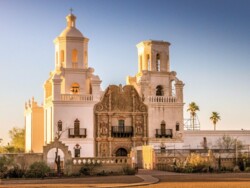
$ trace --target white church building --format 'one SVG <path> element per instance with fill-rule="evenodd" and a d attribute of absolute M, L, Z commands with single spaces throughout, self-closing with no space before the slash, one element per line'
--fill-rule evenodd
<path fill-rule="evenodd" d="M 138 56 L 138 71 L 136 75 L 127 77 L 125 86 L 110 85 L 102 92 L 101 85 L 101 79 L 94 72 L 94 68 L 90 67 L 91 63 L 88 62 L 88 45 L 89 39 L 82 34 L 76 27 L 76 16 L 71 13 L 66 18 L 67 23 L 66 27 L 54 41 L 55 49 L 55 66 L 48 78 L 44 83 L 44 96 L 43 105 L 39 106 L 34 98 L 25 104 L 25 127 L 26 133 L 25 148 L 26 152 L 32 152 L 39 153 L 43 152 L 43 146 L 49 144 L 59 137 L 59 140 L 69 148 L 73 157 L 96 157 L 127 156 L 134 147 L 150 145 L 154 148 L 158 148 L 162 146 L 178 148 L 196 148 L 201 147 L 205 141 L 208 147 L 212 147 L 216 144 L 216 140 L 224 135 L 228 135 L 241 140 L 245 144 L 250 144 L 250 131 L 204 131 L 200 130 L 190 131 L 184 130 L 184 123 L 183 106 L 184 108 L 183 93 L 184 83 L 177 77 L 177 73 L 170 70 L 169 52 L 170 42 L 151 40 L 143 41 L 137 44 Z"/>

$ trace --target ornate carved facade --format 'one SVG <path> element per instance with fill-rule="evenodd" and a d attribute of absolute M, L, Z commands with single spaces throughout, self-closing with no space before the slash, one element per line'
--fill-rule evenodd
<path fill-rule="evenodd" d="M 147 110 L 147 106 L 143 103 L 141 98 L 134 87 L 130 85 L 123 86 L 110 85 L 106 90 L 100 102 L 95 105 L 94 111 L 95 123 L 96 145 L 96 156 L 100 157 L 115 156 L 120 156 L 127 155 L 130 151 L 132 146 L 140 146 L 147 143 L 148 136 L 147 123 L 147 118 L 148 114 Z"/>

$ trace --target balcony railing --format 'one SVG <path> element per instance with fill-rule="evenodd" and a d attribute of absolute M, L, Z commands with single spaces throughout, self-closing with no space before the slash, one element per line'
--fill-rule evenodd
<path fill-rule="evenodd" d="M 168 96 L 170 97 L 160 96 L 149 96 L 148 98 L 148 102 L 153 103 L 175 103 L 176 101 L 176 97 Z"/>
<path fill-rule="evenodd" d="M 72 158 L 73 165 L 77 165 L 94 164 L 101 164 L 103 166 L 112 166 L 131 164 L 131 162 L 132 162 L 130 157 L 83 157 L 85 158 L 80 157 L 78 158 Z"/>
<path fill-rule="evenodd" d="M 131 126 L 112 126 L 112 137 L 129 137 L 133 136 L 133 127 Z"/>
<path fill-rule="evenodd" d="M 172 138 L 172 129 L 156 129 L 156 135 L 155 133 L 156 138 Z"/>
<path fill-rule="evenodd" d="M 78 129 L 71 128 L 69 129 L 68 130 L 68 137 L 71 138 L 86 138 L 87 134 L 86 135 L 87 131 L 86 128 L 82 128 Z"/>
<path fill-rule="evenodd" d="M 88 94 L 84 95 L 76 94 L 61 94 L 61 100 L 64 101 L 93 101 L 93 96 Z"/>

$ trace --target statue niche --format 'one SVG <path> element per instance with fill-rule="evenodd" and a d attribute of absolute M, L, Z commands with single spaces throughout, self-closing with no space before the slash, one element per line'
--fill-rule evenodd
<path fill-rule="evenodd" d="M 136 116 L 135 122 L 136 134 L 138 135 L 142 135 L 143 133 L 143 117 L 141 116 Z"/>

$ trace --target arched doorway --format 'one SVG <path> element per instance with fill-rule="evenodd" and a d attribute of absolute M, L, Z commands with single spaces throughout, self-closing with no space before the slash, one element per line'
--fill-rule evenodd
<path fill-rule="evenodd" d="M 127 150 L 123 148 L 119 148 L 116 152 L 116 156 L 127 156 L 128 154 Z"/>

